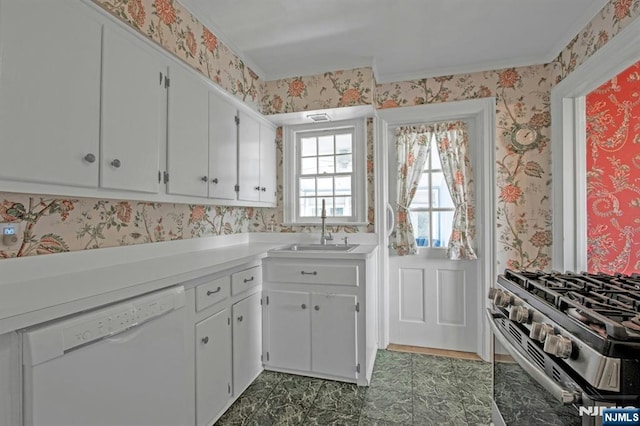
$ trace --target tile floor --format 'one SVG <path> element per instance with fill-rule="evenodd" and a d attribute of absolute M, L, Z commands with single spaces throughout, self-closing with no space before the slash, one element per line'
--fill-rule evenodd
<path fill-rule="evenodd" d="M 481 362 L 381 350 L 377 355 L 371 385 L 367 387 L 358 387 L 352 384 L 265 371 L 256 380 L 230 408 L 216 424 L 221 425 L 350 425 L 488 425 L 491 420 L 491 364 Z"/>

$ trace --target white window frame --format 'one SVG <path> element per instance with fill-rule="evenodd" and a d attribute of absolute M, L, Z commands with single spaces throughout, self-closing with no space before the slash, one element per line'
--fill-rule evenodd
<path fill-rule="evenodd" d="M 434 189 L 432 185 L 432 177 L 434 173 L 443 173 L 442 167 L 438 169 L 434 169 L 432 159 L 434 155 L 439 155 L 437 148 L 432 145 L 425 166 L 420 175 L 428 174 L 428 187 L 431 189 L 428 192 L 429 207 L 413 207 L 409 206 L 409 212 L 425 213 L 429 213 L 429 243 L 425 246 L 418 246 L 418 250 L 429 249 L 447 249 L 446 245 L 443 244 L 438 247 L 434 247 L 432 244 L 434 238 L 433 229 L 433 214 L 439 212 L 455 212 L 455 206 L 449 207 L 434 207 L 433 198 L 433 193 Z M 432 131 L 429 143 L 431 144 L 435 135 Z M 445 187 L 451 198 L 451 194 L 447 184 Z M 414 230 L 416 227 L 414 224 Z"/>
<path fill-rule="evenodd" d="M 311 124 L 284 126 L 283 132 L 284 136 L 283 147 L 283 212 L 285 225 L 316 225 L 321 223 L 321 218 L 299 217 L 299 196 L 298 183 L 300 158 L 297 141 L 301 137 L 306 133 L 326 132 L 353 129 L 353 139 L 352 154 L 353 162 L 352 195 L 352 208 L 353 215 L 349 217 L 328 217 L 325 223 L 335 225 L 367 225 L 366 219 L 367 203 L 366 152 L 366 119 L 361 119 L 338 121 L 319 124 Z"/>

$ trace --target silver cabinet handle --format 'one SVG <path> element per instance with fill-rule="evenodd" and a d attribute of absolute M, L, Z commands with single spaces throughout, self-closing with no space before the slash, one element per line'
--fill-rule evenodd
<path fill-rule="evenodd" d="M 302 309 L 306 309 L 306 304 L 302 304 L 301 307 Z"/>
<path fill-rule="evenodd" d="M 90 153 L 87 153 L 83 158 L 86 162 L 90 163 L 94 163 L 96 160 L 96 158 L 94 154 Z"/>
<path fill-rule="evenodd" d="M 204 336 L 206 337 L 202 338 L 202 340 L 201 340 L 203 344 L 207 344 L 209 342 L 209 338 L 208 336 Z"/>
<path fill-rule="evenodd" d="M 254 276 L 249 277 L 251 278 L 245 279 L 242 281 L 245 283 L 250 282 L 254 280 Z"/>
<path fill-rule="evenodd" d="M 320 307 L 317 305 L 315 305 L 314 308 L 316 311 L 319 311 Z"/>
<path fill-rule="evenodd" d="M 243 320 L 243 316 L 242 315 L 240 316 L 236 319 L 240 322 L 244 321 Z"/>
<path fill-rule="evenodd" d="M 211 180 L 212 183 L 217 184 L 218 182 L 218 178 L 215 178 Z"/>
<path fill-rule="evenodd" d="M 119 159 L 115 159 L 111 161 L 110 165 L 115 168 L 119 168 L 121 165 L 121 161 Z"/>
<path fill-rule="evenodd" d="M 212 291 L 207 291 L 207 296 L 209 296 L 213 294 L 215 294 L 221 291 L 221 287 L 219 285 L 216 290 Z"/>
<path fill-rule="evenodd" d="M 302 271 L 301 270 L 301 274 L 304 275 L 315 275 L 313 276 L 317 275 L 317 271 L 310 272 Z"/>

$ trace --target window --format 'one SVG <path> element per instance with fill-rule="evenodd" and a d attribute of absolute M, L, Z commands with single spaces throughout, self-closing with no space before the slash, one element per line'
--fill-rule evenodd
<path fill-rule="evenodd" d="M 430 151 L 415 195 L 413 199 L 409 210 L 417 246 L 422 247 L 447 248 L 452 230 L 452 226 L 455 209 L 442 169 L 434 135 L 432 135 Z"/>
<path fill-rule="evenodd" d="M 327 223 L 346 223 L 350 224 L 363 223 L 365 219 L 364 213 L 366 209 L 366 182 L 364 166 L 364 123 L 354 121 L 327 123 L 321 127 L 314 125 L 293 126 L 285 128 L 284 159 L 285 223 L 312 224 L 319 223 L 323 202 L 326 210 Z"/>

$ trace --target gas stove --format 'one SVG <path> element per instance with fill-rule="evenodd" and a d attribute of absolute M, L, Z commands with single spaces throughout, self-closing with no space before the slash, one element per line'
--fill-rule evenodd
<path fill-rule="evenodd" d="M 501 342 L 517 352 L 515 356 L 524 358 L 521 363 L 529 363 L 527 371 L 536 377 L 541 384 L 565 404 L 580 404 L 602 402 L 618 405 L 640 406 L 640 276 L 632 276 L 577 273 L 520 272 L 507 269 L 497 280 L 497 284 L 488 294 L 494 305 L 490 317 L 494 331 L 500 333 Z"/>

